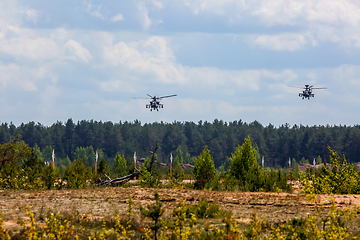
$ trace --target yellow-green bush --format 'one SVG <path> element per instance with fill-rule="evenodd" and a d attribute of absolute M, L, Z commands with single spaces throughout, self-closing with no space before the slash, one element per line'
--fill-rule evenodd
<path fill-rule="evenodd" d="M 340 159 L 340 156 L 329 147 L 328 148 L 330 155 L 331 171 L 325 163 L 320 170 L 318 170 L 315 172 L 308 171 L 304 173 L 300 172 L 300 181 L 303 186 L 303 192 L 310 194 L 319 194 L 323 193 L 332 194 L 360 194 L 360 175 L 353 165 L 348 164 L 344 155 L 342 159 Z"/>

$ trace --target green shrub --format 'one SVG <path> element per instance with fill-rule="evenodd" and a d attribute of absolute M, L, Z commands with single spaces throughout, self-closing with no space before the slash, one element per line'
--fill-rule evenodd
<path fill-rule="evenodd" d="M 78 159 L 74 161 L 76 162 L 71 163 L 69 167 L 67 168 L 66 169 L 64 175 L 63 180 L 66 181 L 66 187 L 69 188 L 77 189 L 86 187 L 86 186 L 90 185 L 93 173 L 90 167 L 86 167 L 84 164 L 82 159 Z"/>
<path fill-rule="evenodd" d="M 208 204 L 207 200 L 205 200 L 204 198 L 200 200 L 197 206 L 196 213 L 196 217 L 199 218 L 205 218 L 207 213 Z"/>
<path fill-rule="evenodd" d="M 322 168 L 314 173 L 308 169 L 306 173 L 300 173 L 300 181 L 303 186 L 303 192 L 311 194 L 319 194 L 323 193 L 332 194 L 360 194 L 360 174 L 353 165 L 347 163 L 344 155 L 342 159 L 340 159 L 340 156 L 329 147 L 328 148 L 330 155 L 331 170 L 327 167 L 326 162 L 322 167 Z"/>
<path fill-rule="evenodd" d="M 140 179 L 139 177 L 140 182 L 140 186 L 146 188 L 155 188 L 160 187 L 161 183 L 156 177 L 151 174 L 145 169 L 142 169 L 140 173 Z"/>

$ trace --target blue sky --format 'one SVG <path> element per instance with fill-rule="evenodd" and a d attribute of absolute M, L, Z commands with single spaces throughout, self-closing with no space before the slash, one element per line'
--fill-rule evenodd
<path fill-rule="evenodd" d="M 88 1 L 2 0 L 0 4 L 0 98 L 2 105 L 0 122 L 12 122 L 17 125 L 31 121 L 49 125 L 57 121 L 75 120 L 130 121 L 137 119 L 143 123 L 159 121 L 212 121 L 216 118 L 226 121 L 242 120 L 246 122 L 258 121 L 265 126 L 270 123 L 276 126 L 286 123 L 309 125 L 350 125 L 359 124 L 360 112 L 360 5 L 359 1 L 317 0 L 208 0 Z M 177 94 L 176 98 L 163 99 L 164 108 L 157 112 L 150 112 L 145 107 L 147 99 L 131 99 L 136 96 L 146 98 L 146 94 L 159 96 Z M 305 84 L 328 88 L 324 90 L 315 90 L 315 98 L 308 101 L 298 97 L 299 89 L 288 87 L 290 85 L 301 86 Z"/>

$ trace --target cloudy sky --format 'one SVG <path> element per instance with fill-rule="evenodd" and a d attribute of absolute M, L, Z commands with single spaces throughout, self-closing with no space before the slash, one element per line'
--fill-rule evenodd
<path fill-rule="evenodd" d="M 12 122 L 16 125 L 33 121 L 47 125 L 70 118 L 74 120 L 129 121 L 139 120 L 143 123 L 159 121 L 212 121 L 217 118 L 226 121 L 242 120 L 246 122 L 258 121 L 265 126 L 270 123 L 276 126 L 286 123 L 309 125 L 349 125 L 360 124 L 360 2 L 356 0 L 151 0 L 144 1 L 112 0 L 103 1 L 42 0 L 1 0 L 0 5 L 0 122 Z M 136 96 L 147 98 L 146 94 L 161 96 L 175 94 L 179 96 L 162 100 L 165 107 L 158 112 L 151 112 L 145 108 L 146 99 L 131 99 Z M 315 98 L 303 101 L 298 95 L 300 89 L 288 87 L 305 84 L 328 88 L 324 90 L 314 90 Z"/>

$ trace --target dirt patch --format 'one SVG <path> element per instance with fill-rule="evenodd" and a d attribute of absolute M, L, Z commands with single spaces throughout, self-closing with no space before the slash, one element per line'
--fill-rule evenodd
<path fill-rule="evenodd" d="M 134 213 L 139 216 L 139 204 L 144 206 L 154 203 L 154 189 L 138 188 L 124 188 L 120 187 L 112 188 L 107 188 L 76 190 L 57 190 L 39 191 L 5 190 L 0 191 L 0 207 L 6 228 L 13 228 L 18 226 L 18 219 L 27 219 L 25 207 L 29 206 L 30 210 L 34 213 L 37 220 L 47 215 L 49 209 L 54 212 L 66 213 L 71 212 L 80 216 L 84 214 L 93 219 L 98 219 L 125 214 L 128 206 L 126 202 L 131 194 L 134 201 Z M 316 204 L 309 202 L 304 194 L 272 193 L 225 192 L 190 190 L 162 189 L 158 189 L 161 200 L 166 211 L 166 215 L 170 215 L 175 206 L 180 200 L 184 200 L 189 204 L 197 204 L 202 198 L 206 199 L 210 202 L 216 202 L 224 209 L 231 210 L 237 220 L 242 223 L 248 223 L 252 213 L 256 213 L 259 218 L 264 218 L 269 222 L 283 222 L 293 218 L 305 217 L 314 211 Z M 353 195 L 334 195 L 336 205 L 341 208 L 360 204 L 360 197 Z M 325 195 L 320 195 L 316 197 L 318 204 L 323 203 L 326 208 L 330 207 L 330 197 Z"/>

